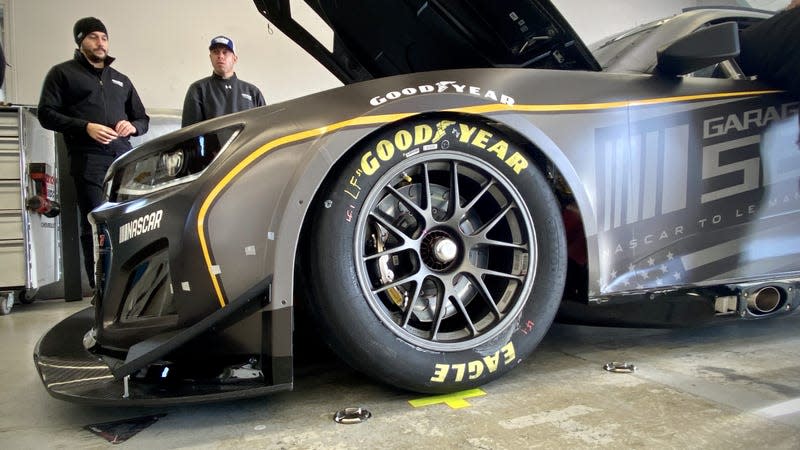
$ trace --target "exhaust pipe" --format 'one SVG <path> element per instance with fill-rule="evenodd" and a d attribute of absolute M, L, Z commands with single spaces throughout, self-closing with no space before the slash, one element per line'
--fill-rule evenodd
<path fill-rule="evenodd" d="M 781 289 L 773 286 L 768 286 L 759 289 L 747 297 L 747 308 L 752 314 L 759 315 L 767 314 L 773 312 L 778 309 L 781 305 L 784 295 Z"/>

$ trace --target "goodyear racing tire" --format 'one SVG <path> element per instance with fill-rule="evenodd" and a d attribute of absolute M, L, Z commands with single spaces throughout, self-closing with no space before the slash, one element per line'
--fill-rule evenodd
<path fill-rule="evenodd" d="M 317 198 L 307 248 L 311 305 L 325 339 L 335 352 L 354 368 L 394 386 L 419 392 L 442 393 L 474 387 L 495 379 L 519 364 L 536 348 L 554 318 L 563 290 L 566 267 L 566 247 L 560 208 L 546 180 L 529 155 L 491 126 L 441 119 L 418 120 L 380 132 L 362 144 L 351 160 L 326 183 Z"/>

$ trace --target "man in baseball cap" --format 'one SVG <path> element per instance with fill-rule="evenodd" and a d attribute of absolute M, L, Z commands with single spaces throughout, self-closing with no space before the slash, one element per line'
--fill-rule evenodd
<path fill-rule="evenodd" d="M 209 46 L 209 50 L 213 50 L 217 46 L 222 46 L 226 47 L 235 54 L 235 49 L 234 42 L 229 38 L 225 36 L 219 35 L 221 36 L 214 37 L 211 41 Z"/>
<path fill-rule="evenodd" d="M 185 97 L 182 118 L 182 127 L 223 115 L 265 105 L 265 101 L 261 92 L 257 87 L 238 78 L 234 70 L 234 66 L 238 60 L 233 40 L 226 36 L 220 35 L 211 39 L 209 46 L 209 56 L 213 71 L 211 76 L 196 81 L 189 88 Z"/>

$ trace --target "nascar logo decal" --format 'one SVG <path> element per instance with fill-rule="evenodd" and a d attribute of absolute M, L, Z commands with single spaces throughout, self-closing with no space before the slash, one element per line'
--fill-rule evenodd
<path fill-rule="evenodd" d="M 119 239 L 118 241 L 120 244 L 130 239 L 151 231 L 158 229 L 160 226 L 163 213 L 163 210 L 159 210 L 135 219 L 119 227 Z"/>

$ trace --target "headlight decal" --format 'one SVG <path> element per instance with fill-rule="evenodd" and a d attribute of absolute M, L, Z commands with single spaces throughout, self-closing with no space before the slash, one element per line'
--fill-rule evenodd
<path fill-rule="evenodd" d="M 240 132 L 242 124 L 212 130 L 202 135 L 192 137 L 163 150 L 129 162 L 118 168 L 105 188 L 108 199 L 112 201 L 124 201 L 137 198 L 153 192 L 177 185 L 187 183 L 195 179 L 221 154 L 228 148 Z"/>
<path fill-rule="evenodd" d="M 421 113 L 419 112 L 403 113 L 357 117 L 321 127 L 298 132 L 277 138 L 259 147 L 232 168 L 210 191 L 203 201 L 197 216 L 197 232 L 205 263 L 221 308 L 225 308 L 227 301 L 221 286 L 219 277 L 221 273 L 219 266 L 214 263 L 208 244 L 205 222 L 209 210 L 224 188 L 245 169 L 268 152 L 281 146 L 316 137 L 345 128 L 368 125 L 381 125 L 400 120 Z M 443 110 L 439 112 L 447 112 L 469 114 L 483 114 L 507 111 L 520 112 L 559 112 L 616 109 L 659 104 L 754 96 L 783 92 L 779 90 L 760 90 L 755 91 L 729 92 L 621 101 L 600 103 L 566 104 L 518 104 L 512 105 L 496 103 Z"/>

